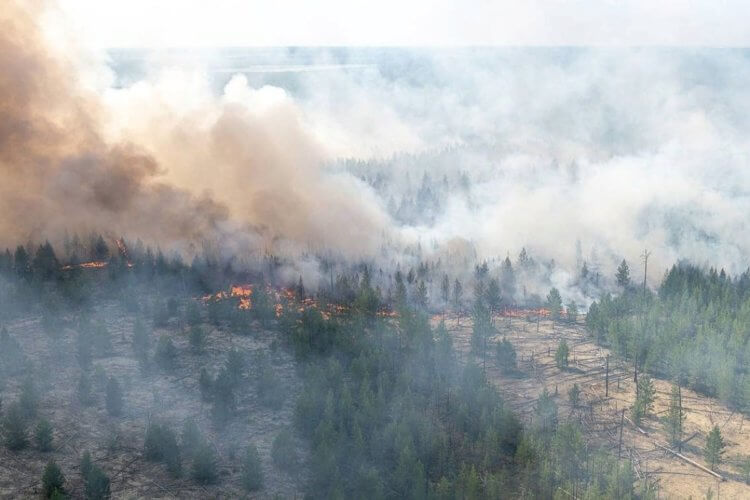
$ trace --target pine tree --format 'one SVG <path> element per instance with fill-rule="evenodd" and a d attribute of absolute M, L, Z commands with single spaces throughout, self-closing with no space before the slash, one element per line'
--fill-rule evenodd
<path fill-rule="evenodd" d="M 77 390 L 77 395 L 80 403 L 84 406 L 90 406 L 93 402 L 91 382 L 89 377 L 87 373 L 82 371 L 78 381 Z"/>
<path fill-rule="evenodd" d="M 550 432 L 554 431 L 557 425 L 558 415 L 557 405 L 549 393 L 546 388 L 544 388 L 538 399 L 534 410 L 536 427 L 543 432 Z"/>
<path fill-rule="evenodd" d="M 506 256 L 501 268 L 500 281 L 500 286 L 502 290 L 502 295 L 512 302 L 516 292 L 516 278 L 509 256 Z"/>
<path fill-rule="evenodd" d="M 200 371 L 198 383 L 201 397 L 204 402 L 210 402 L 212 398 L 213 386 L 214 382 L 211 376 L 205 367 L 202 367 Z"/>
<path fill-rule="evenodd" d="M 619 266 L 618 265 L 616 276 L 617 283 L 621 288 L 626 289 L 630 286 L 631 281 L 629 267 L 625 259 L 624 258 Z"/>
<path fill-rule="evenodd" d="M 454 310 L 457 316 L 457 323 L 460 323 L 461 303 L 462 298 L 463 294 L 463 288 L 461 282 L 457 279 L 455 279 L 453 287 L 453 304 Z"/>
<path fill-rule="evenodd" d="M 192 460 L 192 458 L 199 448 L 203 443 L 203 437 L 195 421 L 191 418 L 184 423 L 180 439 L 180 446 L 186 458 Z"/>
<path fill-rule="evenodd" d="M 441 296 L 444 306 L 447 307 L 450 299 L 450 283 L 448 275 L 444 273 L 441 283 Z"/>
<path fill-rule="evenodd" d="M 559 319 L 561 315 L 562 309 L 562 299 L 558 290 L 553 287 L 547 296 L 546 306 L 549 312 L 550 318 L 554 321 Z"/>
<path fill-rule="evenodd" d="M 154 356 L 159 366 L 163 369 L 169 371 L 174 369 L 177 356 L 177 350 L 173 342 L 170 337 L 166 335 L 162 335 L 159 339 Z"/>
<path fill-rule="evenodd" d="M 515 349 L 510 341 L 509 341 L 504 337 L 497 345 L 496 352 L 496 356 L 499 367 L 505 374 L 516 369 L 516 359 L 517 357 Z"/>
<path fill-rule="evenodd" d="M 84 495 L 87 500 L 107 500 L 111 495 L 109 478 L 102 469 L 95 465 L 90 465 L 83 479 L 84 489 Z"/>
<path fill-rule="evenodd" d="M 274 464 L 279 468 L 286 471 L 290 471 L 295 469 L 298 463 L 298 459 L 297 455 L 296 446 L 291 432 L 285 429 L 280 432 L 273 440 L 271 453 Z"/>
<path fill-rule="evenodd" d="M 419 306 L 423 308 L 427 306 L 428 297 L 427 294 L 427 288 L 424 280 L 419 280 L 416 290 L 416 301 Z"/>
<path fill-rule="evenodd" d="M 574 302 L 570 302 L 567 307 L 567 320 L 571 323 L 575 324 L 577 321 L 578 315 L 579 313 L 577 304 Z"/>
<path fill-rule="evenodd" d="M 19 404 L 16 402 L 9 406 L 3 420 L 3 428 L 6 447 L 13 451 L 23 450 L 28 445 L 27 426 L 25 416 Z"/>
<path fill-rule="evenodd" d="M 569 348 L 567 343 L 565 340 L 561 340 L 559 343 L 555 353 L 555 359 L 557 367 L 562 370 L 567 368 L 569 363 Z"/>
<path fill-rule="evenodd" d="M 683 428 L 683 424 L 685 417 L 681 403 L 680 389 L 677 385 L 673 385 L 672 387 L 669 406 L 665 420 L 665 424 L 670 445 L 674 447 L 681 447 Z"/>
<path fill-rule="evenodd" d="M 33 419 L 37 413 L 40 399 L 35 385 L 31 377 L 25 378 L 21 388 L 21 393 L 19 397 L 19 403 L 20 407 L 23 412 L 25 419 Z"/>
<path fill-rule="evenodd" d="M 200 326 L 192 326 L 190 329 L 189 338 L 189 342 L 192 350 L 194 354 L 198 354 L 202 353 L 205 343 L 205 334 L 203 330 Z"/>
<path fill-rule="evenodd" d="M 114 377 L 110 377 L 107 383 L 106 394 L 106 409 L 110 416 L 119 416 L 122 414 L 123 404 L 123 397 L 119 382 Z"/>
<path fill-rule="evenodd" d="M 52 451 L 53 434 L 53 430 L 51 425 L 47 419 L 41 419 L 37 424 L 34 432 L 34 436 L 38 450 L 44 452 Z"/>
<path fill-rule="evenodd" d="M 494 322 L 494 315 L 499 312 L 502 301 L 502 296 L 500 286 L 497 279 L 493 278 L 489 280 L 485 295 L 485 300 Z"/>
<path fill-rule="evenodd" d="M 192 478 L 200 484 L 211 484 L 217 481 L 217 474 L 215 457 L 213 451 L 208 445 L 204 443 L 200 447 L 196 452 L 193 458 L 192 471 Z"/>
<path fill-rule="evenodd" d="M 632 409 L 631 414 L 633 421 L 636 425 L 640 425 L 643 418 L 648 417 L 652 411 L 655 395 L 655 390 L 652 379 L 644 372 L 638 380 L 636 388 L 636 400 Z"/>
<path fill-rule="evenodd" d="M 575 409 L 579 406 L 580 402 L 580 395 L 581 391 L 579 385 L 575 382 L 572 387 L 569 389 L 568 394 L 569 400 L 571 407 Z"/>
<path fill-rule="evenodd" d="M 725 447 L 725 443 L 718 425 L 714 425 L 714 426 L 707 436 L 704 451 L 705 458 L 711 469 L 714 470 L 721 464 Z"/>
<path fill-rule="evenodd" d="M 43 498 L 59 498 L 60 496 L 65 494 L 64 486 L 65 478 L 60 468 L 54 460 L 50 460 L 45 467 L 42 476 L 42 494 Z"/>
<path fill-rule="evenodd" d="M 260 456 L 256 447 L 254 444 L 250 444 L 247 449 L 242 463 L 241 480 L 243 488 L 248 492 L 257 491 L 262 489 L 264 480 Z"/>

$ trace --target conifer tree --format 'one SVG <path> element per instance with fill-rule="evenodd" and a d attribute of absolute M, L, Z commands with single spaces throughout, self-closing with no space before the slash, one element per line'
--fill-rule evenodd
<path fill-rule="evenodd" d="M 629 267 L 625 259 L 623 259 L 617 269 L 616 277 L 617 283 L 621 288 L 626 289 L 630 286 L 631 282 Z"/>
<path fill-rule="evenodd" d="M 254 444 L 250 444 L 247 449 L 242 463 L 241 480 L 243 488 L 249 492 L 257 491 L 263 488 L 263 474 L 260 456 L 256 447 Z"/>
<path fill-rule="evenodd" d="M 559 291 L 553 287 L 547 296 L 546 306 L 549 311 L 550 318 L 554 321 L 558 320 L 560 318 L 562 310 L 562 300 Z"/>
<path fill-rule="evenodd" d="M 5 443 L 8 448 L 13 451 L 18 451 L 24 449 L 28 445 L 27 426 L 25 415 L 18 402 L 10 404 L 6 412 L 3 421 L 3 431 Z"/>
<path fill-rule="evenodd" d="M 123 404 L 123 397 L 120 385 L 116 378 L 110 377 L 107 383 L 106 392 L 106 409 L 110 416 L 119 416 L 122 414 Z"/>
<path fill-rule="evenodd" d="M 681 448 L 683 429 L 683 424 L 685 417 L 681 403 L 680 389 L 677 385 L 673 385 L 671 390 L 670 401 L 667 413 L 665 420 L 665 424 L 669 441 L 671 446 Z"/>
<path fill-rule="evenodd" d="M 714 425 L 707 437 L 704 452 L 705 459 L 711 469 L 714 470 L 721 464 L 725 447 L 725 443 L 718 425 Z"/>
<path fill-rule="evenodd" d="M 34 433 L 34 437 L 38 450 L 44 452 L 52 451 L 53 434 L 53 430 L 51 425 L 47 419 L 41 419 L 37 424 Z"/>
<path fill-rule="evenodd" d="M 65 494 L 64 486 L 65 478 L 60 468 L 54 460 L 50 460 L 45 467 L 42 476 L 42 496 L 47 499 L 54 498 L 58 498 Z"/>

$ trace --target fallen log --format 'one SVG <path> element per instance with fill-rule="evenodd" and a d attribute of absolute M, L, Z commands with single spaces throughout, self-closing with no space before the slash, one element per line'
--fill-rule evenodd
<path fill-rule="evenodd" d="M 721 481 L 725 481 L 725 478 L 719 474 L 702 465 L 671 449 L 653 440 L 653 444 L 675 456 L 692 465 L 713 476 L 717 478 Z"/>

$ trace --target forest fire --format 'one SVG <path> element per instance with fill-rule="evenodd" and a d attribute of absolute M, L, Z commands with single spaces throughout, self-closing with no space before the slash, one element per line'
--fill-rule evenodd
<path fill-rule="evenodd" d="M 108 261 L 91 261 L 78 264 L 71 264 L 62 266 L 61 270 L 82 269 L 99 269 L 104 268 L 108 266 Z M 133 265 L 129 265 L 130 268 Z"/>
<path fill-rule="evenodd" d="M 544 308 L 505 308 L 498 314 L 503 317 L 518 318 L 523 318 L 531 316 L 536 316 L 547 317 L 550 313 L 548 309 Z"/>

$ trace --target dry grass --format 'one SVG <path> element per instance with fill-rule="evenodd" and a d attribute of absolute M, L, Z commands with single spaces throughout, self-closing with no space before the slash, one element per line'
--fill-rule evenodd
<path fill-rule="evenodd" d="M 615 356 L 610 356 L 610 374 L 609 397 L 605 397 L 605 358 L 609 351 L 594 344 L 581 325 L 554 324 L 546 319 L 538 323 L 521 318 L 498 318 L 494 319 L 498 334 L 491 339 L 486 360 L 487 373 L 512 407 L 527 421 L 531 420 L 535 403 L 544 386 L 556 397 L 561 417 L 580 419 L 589 439 L 617 453 L 621 412 L 624 407 L 626 418 L 635 398 L 632 366 L 615 361 Z M 648 480 L 657 486 L 660 498 L 703 498 L 709 489 L 722 498 L 750 498 L 750 487 L 744 481 L 736 466 L 739 457 L 750 455 L 750 423 L 745 423 L 744 415 L 729 409 L 716 400 L 686 389 L 682 390 L 683 405 L 686 412 L 683 455 L 705 466 L 702 451 L 706 434 L 714 424 L 719 424 L 727 445 L 724 462 L 717 471 L 727 480 L 720 482 L 712 476 L 662 450 L 653 443 L 667 444 L 666 432 L 658 417 L 666 413 L 672 385 L 666 380 L 653 379 L 657 393 L 653 415 L 644 421 L 641 432 L 626 420 L 623 431 L 622 456 L 632 458 L 639 478 Z M 503 374 L 494 361 L 494 344 L 504 336 L 512 342 L 518 354 L 518 373 Z M 459 327 L 454 318 L 448 318 L 446 323 L 458 350 L 464 358 L 470 356 L 471 318 L 461 318 Z M 564 339 L 570 347 L 570 366 L 566 371 L 556 368 L 554 356 L 559 341 Z M 568 389 L 577 382 L 581 389 L 582 407 L 574 410 L 568 402 Z M 442 317 L 435 317 L 433 321 L 438 322 Z"/>
<path fill-rule="evenodd" d="M 0 446 L 0 498 L 30 497 L 38 494 L 42 469 L 49 458 L 58 461 L 67 479 L 66 489 L 78 498 L 82 496 L 82 482 L 78 469 L 79 456 L 86 450 L 90 450 L 95 461 L 111 479 L 113 498 L 236 498 L 244 495 L 239 479 L 240 460 L 248 443 L 253 441 L 259 449 L 265 474 L 265 489 L 256 496 L 264 498 L 278 494 L 284 497 L 301 496 L 303 476 L 292 477 L 274 468 L 270 457 L 271 443 L 277 433 L 291 423 L 295 397 L 301 389 L 292 357 L 281 349 L 271 354 L 269 347 L 274 335 L 254 326 L 248 336 L 233 336 L 222 330 L 210 329 L 205 352 L 199 356 L 191 353 L 187 336 L 176 324 L 154 331 L 152 343 L 164 332 L 172 338 L 179 352 L 177 366 L 170 374 L 157 371 L 144 378 L 132 354 L 133 319 L 113 303 L 97 310 L 97 315 L 105 321 L 112 335 L 113 352 L 110 356 L 94 359 L 94 366 L 101 366 L 106 374 L 116 376 L 124 389 L 124 415 L 118 418 L 110 417 L 105 410 L 103 390 L 95 391 L 96 403 L 90 407 L 81 406 L 75 393 L 80 372 L 75 355 L 75 330 L 61 327 L 58 340 L 52 341 L 42 330 L 37 318 L 28 318 L 7 324 L 10 334 L 20 342 L 25 353 L 33 361 L 36 381 L 42 396 L 39 414 L 52 422 L 54 429 L 54 452 L 41 453 L 31 447 L 16 454 Z M 190 463 L 184 460 L 184 478 L 171 478 L 163 465 L 146 461 L 142 455 L 145 428 L 150 418 L 167 420 L 178 433 L 187 417 L 194 418 L 218 456 L 219 480 L 217 484 L 203 487 L 189 479 Z M 224 428 L 216 429 L 211 422 L 209 405 L 201 401 L 197 383 L 200 366 L 206 366 L 210 372 L 216 373 L 232 347 L 244 352 L 249 367 L 239 400 L 236 416 Z M 289 392 L 281 410 L 269 410 L 257 402 L 253 379 L 253 359 L 258 352 L 265 352 Z M 0 389 L 5 404 L 15 399 L 19 389 L 16 380 Z"/>

